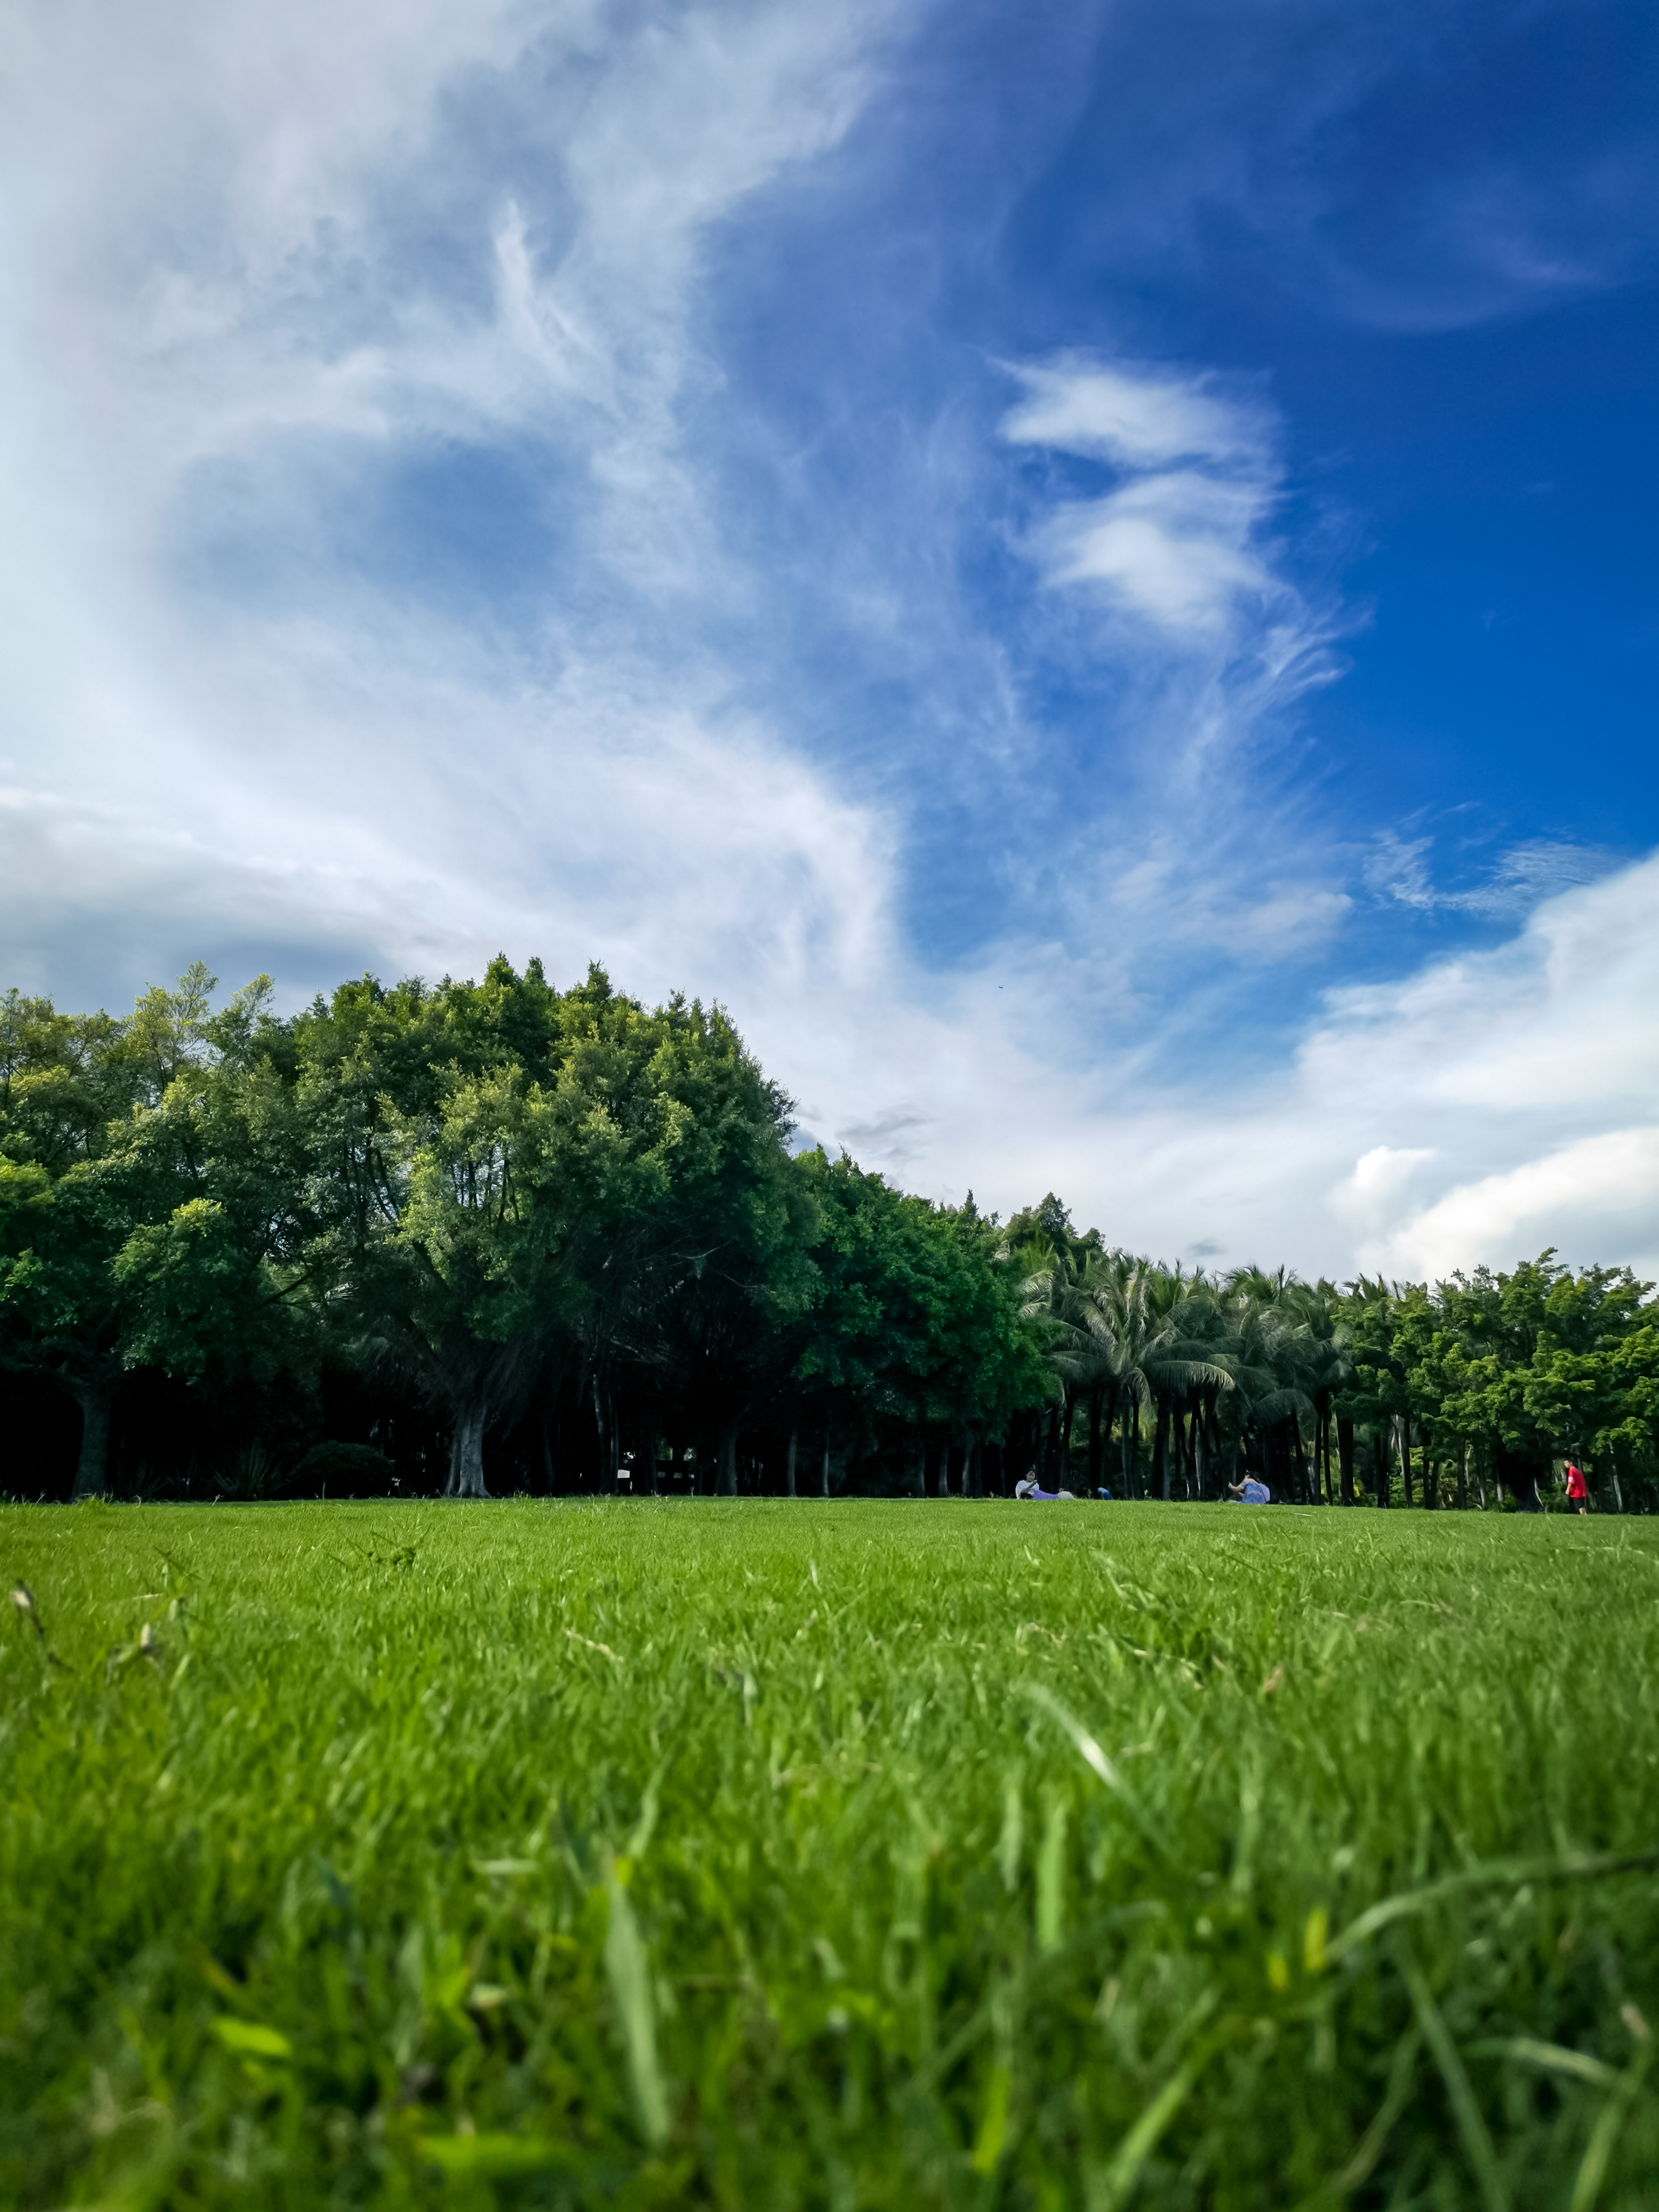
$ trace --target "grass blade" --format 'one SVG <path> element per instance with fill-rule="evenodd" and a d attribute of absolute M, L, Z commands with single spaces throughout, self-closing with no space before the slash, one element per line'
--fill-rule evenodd
<path fill-rule="evenodd" d="M 1639 2051 L 1599 2114 L 1577 2175 L 1568 2212 L 1591 2212 L 1605 2177 L 1615 2143 L 1652 2058 L 1650 2045 Z"/>
<path fill-rule="evenodd" d="M 1452 2037 L 1434 2001 L 1425 1977 L 1408 1946 L 1401 1944 L 1401 1965 L 1420 2029 L 1443 2075 L 1468 2160 L 1476 2175 L 1489 2212 L 1509 2212 L 1510 2196 L 1485 2123 Z"/>
<path fill-rule="evenodd" d="M 627 1893 L 612 1866 L 606 1870 L 609 1912 L 604 1953 L 605 1970 L 623 2031 L 638 2118 L 646 2139 L 653 2146 L 664 2141 L 670 2129 L 667 2098 L 659 2068 L 648 1962 Z"/>

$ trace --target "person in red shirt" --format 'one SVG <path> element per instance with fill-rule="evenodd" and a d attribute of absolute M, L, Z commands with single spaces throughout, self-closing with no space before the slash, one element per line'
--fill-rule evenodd
<path fill-rule="evenodd" d="M 1588 1509 L 1588 1492 L 1584 1476 L 1579 1468 L 1570 1462 L 1566 1468 L 1567 1485 L 1567 1495 L 1570 1502 L 1576 1503 L 1580 1516 L 1586 1515 Z"/>

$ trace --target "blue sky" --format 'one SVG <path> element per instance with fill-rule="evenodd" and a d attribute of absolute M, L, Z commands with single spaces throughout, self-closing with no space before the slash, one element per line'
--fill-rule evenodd
<path fill-rule="evenodd" d="M 353 971 L 472 970 L 499 947 L 569 977 L 598 956 L 628 988 L 721 997 L 820 1136 L 930 1192 L 1010 1207 L 1054 1187 L 1110 1237 L 1164 1254 L 1414 1276 L 1540 1249 L 1659 1267 L 1659 860 L 1652 734 L 1659 659 L 1653 362 L 1659 333 L 1659 18 L 1636 5 L 1404 4 L 1370 17 L 1335 0 L 1119 0 L 1119 5 L 605 5 L 603 0 L 368 0 L 354 11 L 236 0 L 24 0 L 0 60 L 0 477 L 9 513 L 0 668 L 0 920 L 8 976 L 69 1002 L 112 1002 L 203 953 L 230 983 L 269 969 L 291 1003 Z"/>

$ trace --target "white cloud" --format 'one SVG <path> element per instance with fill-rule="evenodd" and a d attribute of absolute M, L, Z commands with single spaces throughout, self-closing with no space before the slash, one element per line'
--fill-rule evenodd
<path fill-rule="evenodd" d="M 1014 372 L 1026 388 L 1027 398 L 1005 416 L 1001 434 L 1012 443 L 1033 445 L 1102 459 L 1127 469 L 1153 469 L 1187 460 L 1259 471 L 1272 462 L 1275 428 L 1271 415 L 1256 402 L 1224 391 L 1215 377 L 1103 362 L 1073 353 L 1048 363 L 1018 366 Z"/>
<path fill-rule="evenodd" d="M 1628 1260 L 1633 1234 L 1650 1252 L 1653 1226 L 1659 1218 L 1659 1126 L 1613 1131 L 1587 1139 L 1502 1173 L 1461 1184 L 1376 1242 L 1377 1266 L 1391 1275 L 1435 1280 L 1497 1253 L 1510 1261 L 1571 1238 L 1577 1259 Z"/>
<path fill-rule="evenodd" d="M 1436 841 L 1429 834 L 1404 839 L 1395 830 L 1385 830 L 1378 836 L 1361 869 L 1364 884 L 1379 900 L 1425 913 L 1436 909 L 1465 912 L 1495 918 L 1521 918 L 1542 899 L 1574 885 L 1594 881 L 1613 864 L 1612 856 L 1600 848 L 1542 839 L 1526 840 L 1498 854 L 1486 881 L 1462 890 L 1442 890 L 1433 880 L 1429 860 Z"/>
<path fill-rule="evenodd" d="M 717 606 L 741 592 L 680 445 L 681 400 L 712 377 L 692 326 L 706 230 L 786 166 L 833 146 L 866 94 L 884 11 L 862 3 L 626 11 L 588 0 L 487 0 L 338 9 L 202 0 L 118 11 L 57 0 L 23 10 L 0 179 L 0 487 L 9 495 L 0 750 L 0 913 L 15 971 L 37 982 L 228 939 L 392 963 L 459 964 L 504 942 L 576 962 L 605 945 L 651 981 L 799 990 L 803 962 L 826 956 L 861 975 L 889 898 L 890 836 L 730 699 L 729 672 L 659 618 L 678 598 Z M 341 559 L 327 535 L 328 501 L 350 516 L 358 471 L 440 442 L 529 434 L 545 446 L 544 495 L 568 537 L 580 605 L 548 604 L 532 654 L 502 654 L 483 619 L 398 602 Z M 227 522 L 295 580 L 280 606 L 238 588 L 219 547 Z M 643 617 L 661 636 L 655 657 L 629 634 Z"/>
<path fill-rule="evenodd" d="M 1144 1048 L 1067 1050 L 1067 1031 L 1094 989 L 1094 971 L 1052 947 L 936 988 L 909 1006 L 876 1002 L 856 1033 L 833 1012 L 812 1063 L 814 1125 L 831 1139 L 854 1119 L 848 1080 L 855 1066 L 872 1095 L 921 1099 L 932 1123 L 907 1130 L 906 1170 L 920 1188 L 1010 1210 L 1051 1188 L 1113 1241 L 1167 1256 L 1198 1249 L 1220 1267 L 1255 1261 L 1344 1279 L 1360 1270 L 1414 1281 L 1484 1263 L 1505 1267 L 1553 1244 L 1572 1263 L 1623 1261 L 1659 1277 L 1659 1136 L 1650 1117 L 1659 1084 L 1659 855 L 1544 902 L 1511 940 L 1492 951 L 1432 963 L 1392 983 L 1333 994 L 1290 1065 L 1226 1085 L 1173 1083 Z"/>
<path fill-rule="evenodd" d="M 1028 396 L 1003 419 L 1002 434 L 1009 442 L 1105 462 L 1125 479 L 1102 497 L 1060 501 L 1031 532 L 1028 548 L 1053 586 L 1092 587 L 1108 607 L 1152 625 L 1166 641 L 1228 659 L 1239 653 L 1285 673 L 1324 642 L 1324 630 L 1278 565 L 1265 533 L 1283 496 L 1283 472 L 1274 416 L 1255 394 L 1228 391 L 1212 376 L 1109 363 L 1072 353 L 1052 362 L 1016 368 Z"/>
<path fill-rule="evenodd" d="M 1260 602 L 1273 594 L 1275 580 L 1250 548 L 1270 502 L 1261 487 L 1180 470 L 1143 477 L 1101 500 L 1067 503 L 1037 533 L 1034 544 L 1053 582 L 1065 585 L 1098 584 L 1120 605 L 1173 633 L 1216 634 L 1225 630 L 1242 599 Z"/>
<path fill-rule="evenodd" d="M 1332 1195 L 1332 1210 L 1365 1231 L 1375 1231 L 1399 1214 L 1403 1196 L 1417 1176 L 1423 1164 L 1435 1158 L 1432 1147 L 1399 1147 L 1384 1144 L 1375 1146 L 1357 1160 L 1352 1173 Z"/>

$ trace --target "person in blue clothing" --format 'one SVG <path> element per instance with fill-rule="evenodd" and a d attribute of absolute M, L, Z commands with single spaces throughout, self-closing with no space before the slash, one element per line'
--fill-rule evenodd
<path fill-rule="evenodd" d="M 1255 1478 L 1248 1475 L 1242 1482 L 1227 1486 L 1231 1498 L 1237 1502 L 1266 1504 L 1270 1502 L 1270 1492 L 1267 1486 Z"/>

